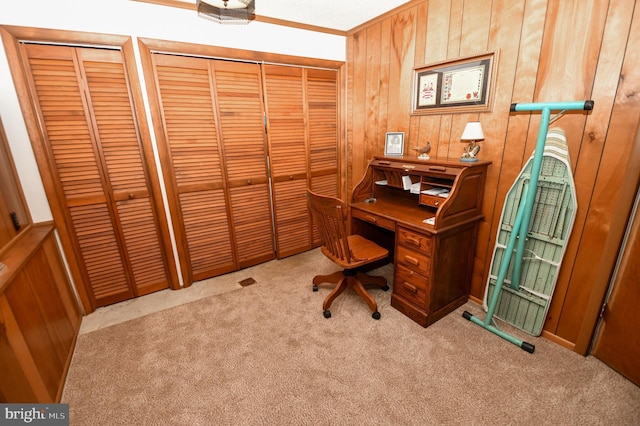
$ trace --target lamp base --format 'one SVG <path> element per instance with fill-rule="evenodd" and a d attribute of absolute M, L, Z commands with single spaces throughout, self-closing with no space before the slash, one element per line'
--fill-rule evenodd
<path fill-rule="evenodd" d="M 477 162 L 478 160 L 478 158 L 474 157 L 461 157 L 460 160 L 462 162 Z"/>

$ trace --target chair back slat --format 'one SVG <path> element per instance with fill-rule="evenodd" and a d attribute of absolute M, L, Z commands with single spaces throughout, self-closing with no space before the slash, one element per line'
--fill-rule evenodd
<path fill-rule="evenodd" d="M 319 195 L 307 190 L 309 205 L 312 214 L 313 220 L 319 231 L 323 246 L 332 256 L 345 262 L 351 262 L 352 258 L 351 251 L 349 248 L 346 223 L 347 215 L 347 210 L 344 203 L 337 198 Z"/>

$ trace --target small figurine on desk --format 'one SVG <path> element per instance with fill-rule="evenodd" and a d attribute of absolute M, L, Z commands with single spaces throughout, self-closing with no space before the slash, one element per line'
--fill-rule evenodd
<path fill-rule="evenodd" d="M 464 152 L 461 157 L 461 161 L 465 161 L 470 162 L 477 161 L 477 155 L 480 150 L 480 145 L 473 141 L 469 143 L 469 146 L 464 148 Z"/>
<path fill-rule="evenodd" d="M 429 141 L 427 141 L 425 146 L 421 147 L 415 147 L 411 149 L 413 149 L 419 153 L 418 158 L 424 160 L 429 160 L 430 158 L 429 153 L 431 149 L 431 145 Z"/>

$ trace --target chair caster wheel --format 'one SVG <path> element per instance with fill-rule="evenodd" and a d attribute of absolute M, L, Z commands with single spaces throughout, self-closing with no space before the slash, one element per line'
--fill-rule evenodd
<path fill-rule="evenodd" d="M 387 291 L 391 288 L 387 285 L 386 285 L 380 289 L 382 289 L 382 290 L 386 292 Z"/>
<path fill-rule="evenodd" d="M 331 317 L 331 312 L 329 310 L 325 310 L 323 313 L 324 317 L 328 319 L 329 318 Z"/>
<path fill-rule="evenodd" d="M 316 292 L 318 291 L 318 287 L 317 285 L 313 285 L 313 291 Z"/>
<path fill-rule="evenodd" d="M 377 311 L 373 313 L 372 316 L 373 319 L 378 320 L 381 318 L 381 314 Z"/>

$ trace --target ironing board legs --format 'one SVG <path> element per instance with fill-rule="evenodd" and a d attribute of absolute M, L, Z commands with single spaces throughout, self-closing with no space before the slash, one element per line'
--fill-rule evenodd
<path fill-rule="evenodd" d="M 470 313 L 468 311 L 464 311 L 463 316 L 466 319 L 480 326 L 504 339 L 517 346 L 529 353 L 533 353 L 535 349 L 534 345 L 527 342 L 521 340 L 507 333 L 500 330 L 494 326 L 485 324 L 483 321 L 474 316 Z"/>
<path fill-rule="evenodd" d="M 522 200 L 517 212 L 513 228 L 509 238 L 499 270 L 495 286 L 488 306 L 488 310 L 484 321 L 481 320 L 464 310 L 463 317 L 516 345 L 530 353 L 534 352 L 536 346 L 518 339 L 506 333 L 491 325 L 495 309 L 497 305 L 500 292 L 502 288 L 514 250 L 515 246 L 520 234 L 519 230 L 522 225 L 526 210 L 530 208 L 528 195 L 529 187 L 525 185 L 522 195 Z"/>

